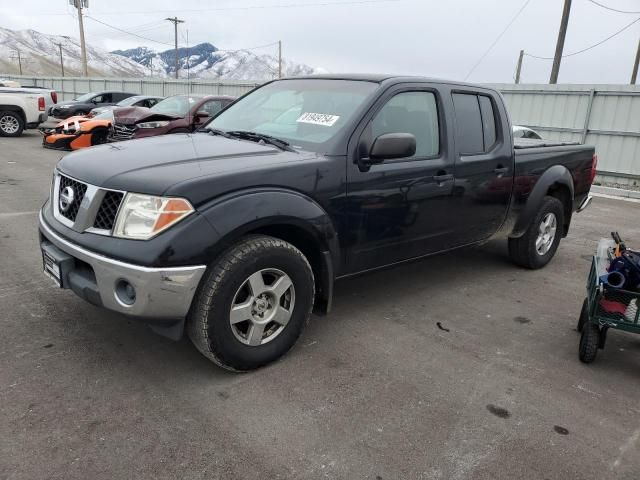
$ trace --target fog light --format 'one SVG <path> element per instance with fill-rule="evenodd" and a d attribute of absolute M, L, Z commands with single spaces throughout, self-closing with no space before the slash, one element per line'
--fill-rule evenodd
<path fill-rule="evenodd" d="M 115 292 L 117 299 L 126 306 L 130 306 L 134 304 L 136 299 L 136 292 L 134 287 L 130 283 L 125 280 L 119 280 L 116 285 Z"/>

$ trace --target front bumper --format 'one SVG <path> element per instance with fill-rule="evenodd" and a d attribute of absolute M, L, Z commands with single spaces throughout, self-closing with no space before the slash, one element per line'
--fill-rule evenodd
<path fill-rule="evenodd" d="M 71 289 L 80 297 L 93 304 L 117 312 L 142 319 L 147 323 L 154 324 L 159 326 L 170 325 L 186 317 L 199 282 L 206 269 L 204 265 L 180 267 L 157 268 L 145 267 L 119 261 L 85 249 L 59 236 L 46 222 L 41 212 L 39 218 L 40 242 L 42 248 L 62 259 L 62 287 Z M 123 301 L 122 290 L 123 282 L 130 284 L 135 290 L 134 302 Z"/>

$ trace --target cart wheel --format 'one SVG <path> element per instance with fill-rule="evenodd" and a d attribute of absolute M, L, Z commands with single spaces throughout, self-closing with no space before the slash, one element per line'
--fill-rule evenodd
<path fill-rule="evenodd" d="M 583 325 L 583 329 L 579 347 L 579 359 L 584 363 L 591 363 L 595 360 L 600 342 L 600 328 L 594 323 L 589 322 Z"/>
<path fill-rule="evenodd" d="M 576 328 L 578 332 L 582 332 L 583 327 L 584 325 L 588 320 L 588 300 L 589 299 L 585 298 L 582 306 L 577 326 Z"/>

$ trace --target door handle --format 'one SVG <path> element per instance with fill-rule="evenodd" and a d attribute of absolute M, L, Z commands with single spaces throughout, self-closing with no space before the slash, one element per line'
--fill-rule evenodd
<path fill-rule="evenodd" d="M 495 173 L 498 175 L 502 175 L 508 172 L 509 171 L 509 167 L 498 166 L 498 167 L 494 169 L 494 173 Z"/>
<path fill-rule="evenodd" d="M 453 174 L 447 174 L 444 172 L 438 172 L 438 175 L 436 175 L 432 178 L 434 179 L 436 183 L 440 184 L 446 182 L 444 181 L 453 180 L 454 178 Z"/>

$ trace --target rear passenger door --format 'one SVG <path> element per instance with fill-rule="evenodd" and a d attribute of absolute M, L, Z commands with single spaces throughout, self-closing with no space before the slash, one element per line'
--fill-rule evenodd
<path fill-rule="evenodd" d="M 455 167 L 456 225 L 456 243 L 463 244 L 484 240 L 494 234 L 505 220 L 513 187 L 514 159 L 509 130 L 510 126 L 501 120 L 507 117 L 503 104 L 499 97 L 483 91 L 453 91 L 451 96 L 455 118 L 455 132 L 456 152 Z"/>

